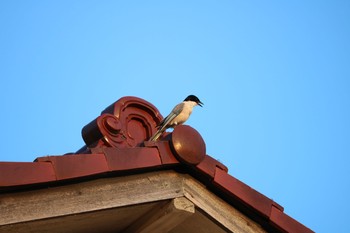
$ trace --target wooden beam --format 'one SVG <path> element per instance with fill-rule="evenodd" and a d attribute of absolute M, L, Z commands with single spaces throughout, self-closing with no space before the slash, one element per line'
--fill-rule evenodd
<path fill-rule="evenodd" d="M 202 210 L 208 215 L 212 217 L 212 220 L 225 227 L 229 232 L 242 233 L 266 233 L 259 224 L 256 223 L 229 204 L 208 190 L 203 184 L 192 178 L 189 175 L 188 178 L 184 180 L 184 193 L 187 198 L 194 203 L 196 207 Z"/>
<path fill-rule="evenodd" d="M 180 197 L 172 200 L 168 203 L 166 205 L 158 206 L 151 211 L 140 218 L 130 225 L 127 229 L 123 230 L 124 233 L 162 233 L 167 232 L 171 230 L 186 219 L 195 213 L 195 207 L 193 203 L 184 197 Z"/>
<path fill-rule="evenodd" d="M 183 176 L 172 171 L 164 171 L 162 172 L 155 172 L 129 176 L 98 179 L 90 181 L 50 188 L 24 192 L 0 194 L 0 228 L 2 225 L 13 224 L 50 218 L 59 217 L 89 212 L 97 210 L 101 210 L 151 202 L 163 200 L 167 200 L 183 196 L 182 186 L 183 182 Z"/>
<path fill-rule="evenodd" d="M 0 232 L 13 232 L 6 229 L 18 226 L 26 230 L 29 225 L 36 223 L 54 225 L 48 220 L 52 219 L 56 221 L 73 218 L 78 215 L 111 210 L 112 209 L 146 203 L 153 203 L 161 201 L 162 205 L 156 205 L 137 216 L 132 214 L 128 223 L 120 219 L 124 225 L 119 224 L 120 230 L 128 226 L 137 228 L 140 232 L 167 232 L 162 227 L 169 229 L 174 228 L 173 232 L 189 232 L 177 230 L 194 223 L 193 221 L 198 212 L 203 212 L 206 216 L 210 216 L 208 220 L 213 222 L 228 232 L 261 233 L 265 232 L 259 225 L 207 189 L 203 184 L 189 175 L 168 170 L 163 171 L 144 173 L 135 175 L 105 178 L 73 184 L 24 192 L 8 193 L 0 193 Z M 185 205 L 181 205 L 180 197 L 186 197 L 185 203 L 190 204 L 187 210 Z M 194 207 L 195 204 L 197 210 L 195 215 L 188 215 Z M 126 215 L 120 214 L 113 217 L 122 219 Z M 181 222 L 181 218 L 188 219 L 182 224 L 174 227 Z M 199 224 L 203 227 L 202 217 Z M 129 225 L 130 221 L 135 223 Z M 112 221 L 117 224 L 117 220 Z M 144 218 L 141 216 L 146 213 Z M 163 206 L 164 202 L 168 204 Z"/>

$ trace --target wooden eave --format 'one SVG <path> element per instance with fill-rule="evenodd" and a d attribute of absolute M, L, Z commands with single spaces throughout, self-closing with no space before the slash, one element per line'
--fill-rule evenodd
<path fill-rule="evenodd" d="M 104 178 L 79 183 L 25 192 L 2 194 L 0 226 L 0 232 L 76 232 L 112 232 L 151 232 L 155 233 L 168 232 L 174 233 L 193 232 L 218 232 L 265 232 L 260 225 L 253 221 L 229 204 L 209 191 L 202 183 L 187 174 L 181 174 L 175 171 L 169 170 L 165 171 L 151 172 L 128 176 Z"/>

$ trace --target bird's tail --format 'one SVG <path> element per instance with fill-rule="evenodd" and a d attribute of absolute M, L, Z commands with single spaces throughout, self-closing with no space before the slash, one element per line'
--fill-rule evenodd
<path fill-rule="evenodd" d="M 158 139 L 164 131 L 165 130 L 161 131 L 163 130 L 159 130 L 148 140 L 151 141 L 157 141 Z"/>

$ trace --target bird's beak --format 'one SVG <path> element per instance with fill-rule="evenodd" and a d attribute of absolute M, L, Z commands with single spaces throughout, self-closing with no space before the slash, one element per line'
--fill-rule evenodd
<path fill-rule="evenodd" d="M 198 105 L 201 107 L 203 107 L 204 104 L 202 102 L 198 102 Z"/>

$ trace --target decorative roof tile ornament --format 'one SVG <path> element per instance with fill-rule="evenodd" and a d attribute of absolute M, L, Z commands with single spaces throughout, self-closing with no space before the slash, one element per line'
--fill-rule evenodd
<path fill-rule="evenodd" d="M 161 121 L 162 116 L 155 106 L 145 100 L 135 97 L 129 96 L 127 97 L 123 97 L 102 111 L 101 115 L 85 126 L 82 130 L 82 136 L 87 148 L 102 147 L 131 148 L 139 146 L 153 134 L 156 132 L 156 126 Z"/>

